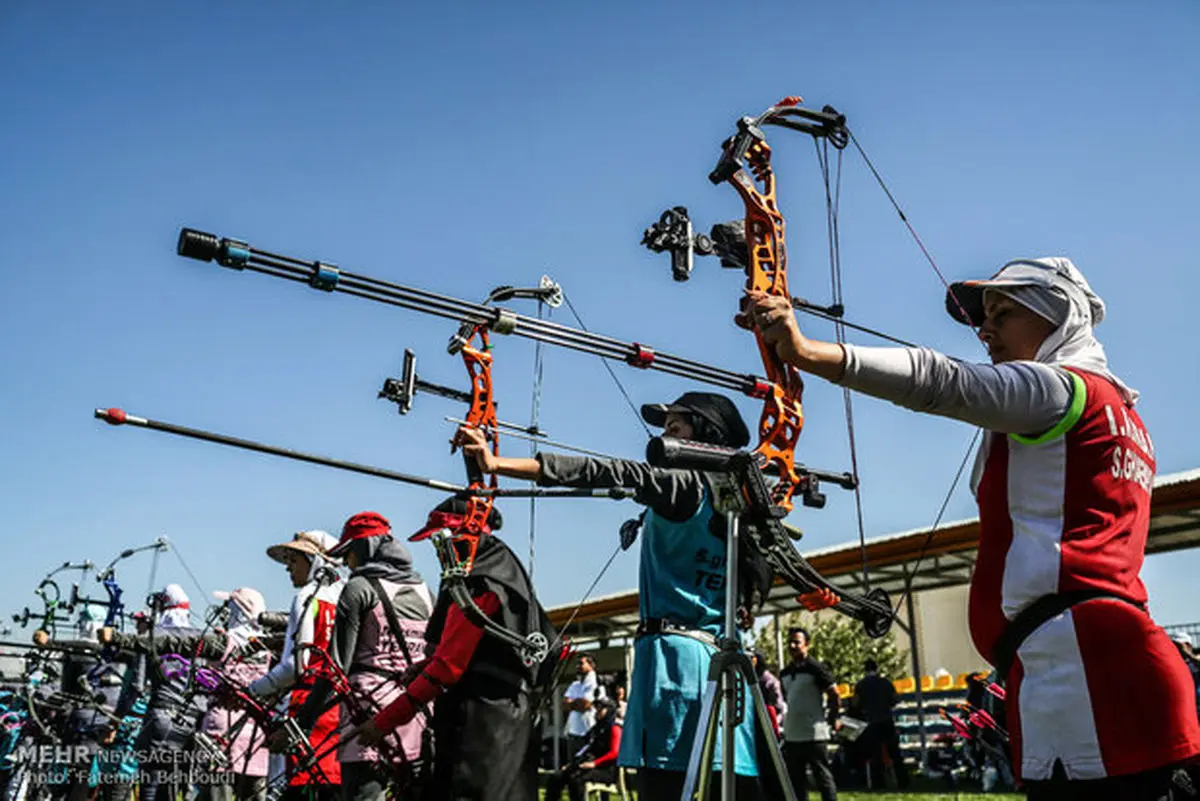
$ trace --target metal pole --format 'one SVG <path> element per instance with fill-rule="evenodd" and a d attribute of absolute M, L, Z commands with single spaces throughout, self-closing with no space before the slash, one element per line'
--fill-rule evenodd
<path fill-rule="evenodd" d="M 735 728 L 737 708 L 737 681 L 731 670 L 722 673 L 722 691 L 724 695 L 724 705 L 722 717 L 722 768 L 721 795 L 722 801 L 735 801 L 736 784 L 735 755 Z M 727 641 L 737 642 L 738 637 L 736 620 L 737 606 L 737 576 L 739 529 L 737 511 L 727 511 L 726 516 L 727 539 L 726 548 L 726 574 L 724 636 Z M 746 714 L 753 714 L 753 710 L 746 710 Z"/>
<path fill-rule="evenodd" d="M 921 666 L 918 648 L 917 632 L 918 630 L 913 601 L 913 593 L 909 592 L 906 596 L 906 612 L 909 624 L 908 630 L 910 643 L 910 651 L 912 667 L 916 685 L 915 684 L 920 750 L 920 762 L 918 768 L 923 767 L 925 763 L 927 750 L 923 692 L 921 684 Z"/>
<path fill-rule="evenodd" d="M 630 638 L 626 638 L 624 648 L 624 664 L 626 676 L 626 693 L 627 701 L 630 688 L 631 679 L 634 665 L 634 655 L 633 640 Z"/>
<path fill-rule="evenodd" d="M 555 697 L 554 697 L 552 721 L 553 730 L 552 735 L 552 767 L 557 771 L 560 767 L 560 740 L 563 730 L 562 707 L 562 697 L 559 691 L 560 687 L 556 684 L 554 688 Z"/>
<path fill-rule="evenodd" d="M 776 669 L 777 673 L 783 669 L 784 665 L 784 644 L 783 633 L 781 629 L 781 615 L 777 612 L 773 614 L 773 619 L 775 630 L 775 641 L 777 662 L 776 663 Z"/>

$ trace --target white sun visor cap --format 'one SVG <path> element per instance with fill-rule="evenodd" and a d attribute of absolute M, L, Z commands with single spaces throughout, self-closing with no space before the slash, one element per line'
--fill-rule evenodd
<path fill-rule="evenodd" d="M 1048 318 L 1062 318 L 1071 302 L 1072 294 L 1090 310 L 1091 322 L 1096 325 L 1103 318 L 1104 305 L 1092 291 L 1086 280 L 1070 260 L 1062 256 L 1036 259 L 1020 259 L 1009 262 L 990 279 L 955 282 L 948 289 L 945 301 L 946 310 L 956 321 L 978 327 L 984 322 L 984 292 L 988 289 L 1015 289 L 1023 287 L 1038 287 L 1052 291 L 1043 294 L 1045 307 L 1033 309 Z M 1027 297 L 1020 301 L 1029 305 Z"/>

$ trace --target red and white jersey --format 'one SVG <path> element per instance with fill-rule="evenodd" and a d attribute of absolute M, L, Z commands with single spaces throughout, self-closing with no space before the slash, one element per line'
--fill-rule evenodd
<path fill-rule="evenodd" d="M 1148 595 L 1139 577 L 1149 528 L 1151 487 L 1155 470 L 1154 447 L 1139 417 L 1106 378 L 1071 369 L 1074 390 L 1071 408 L 1057 427 L 1037 438 L 990 433 L 975 489 L 980 511 L 980 545 L 970 593 L 969 620 L 975 647 L 991 661 L 998 636 L 1018 613 L 1043 595 L 1098 589 L 1144 605 Z M 1082 780 L 1137 773 L 1200 755 L 1200 734 L 1190 677 L 1172 642 L 1145 612 L 1122 600 L 1098 599 L 1077 605 L 1042 625 L 1021 645 L 1008 678 L 1007 711 L 1016 771 L 1025 779 L 1049 779 L 1056 761 L 1061 761 L 1068 777 Z"/>
<path fill-rule="evenodd" d="M 304 646 L 313 645 L 323 651 L 328 651 L 331 642 L 336 608 L 346 582 L 339 580 L 329 584 L 313 581 L 306 584 L 294 596 L 285 633 L 283 649 L 279 663 L 268 673 L 264 680 L 255 683 L 254 690 L 259 694 L 268 694 L 286 690 L 294 686 L 301 678 L 297 673 L 297 667 L 302 673 L 309 665 L 311 654 Z M 311 687 L 311 676 L 304 682 Z"/>

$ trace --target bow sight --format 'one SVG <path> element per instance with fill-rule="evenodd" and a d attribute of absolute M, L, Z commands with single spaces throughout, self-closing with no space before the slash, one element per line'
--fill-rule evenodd
<path fill-rule="evenodd" d="M 377 397 L 397 404 L 399 414 L 406 415 L 411 411 L 418 392 L 435 395 L 464 403 L 470 404 L 472 399 L 471 393 L 424 380 L 416 373 L 416 354 L 410 349 L 406 349 L 400 378 L 387 378 Z M 498 428 L 524 433 L 534 437 L 543 437 L 544 433 L 539 429 L 498 420 L 496 424 Z"/>
<path fill-rule="evenodd" d="M 718 256 L 722 268 L 746 270 L 749 258 L 746 241 L 744 218 L 712 225 L 709 235 L 693 233 L 693 223 L 685 206 L 676 206 L 662 212 L 658 221 L 644 231 L 641 244 L 654 253 L 670 253 L 672 273 L 675 280 L 681 282 L 689 280 L 693 269 L 695 256 Z M 827 318 L 833 318 L 845 325 L 907 345 L 912 344 L 842 320 L 844 306 L 840 303 L 820 305 L 799 297 L 791 297 L 793 308 Z"/>
<path fill-rule="evenodd" d="M 734 220 L 713 225 L 709 235 L 693 233 L 693 225 L 685 206 L 676 206 L 663 212 L 658 221 L 644 231 L 641 244 L 656 253 L 669 252 L 671 257 L 672 274 L 676 281 L 688 281 L 693 268 L 695 255 L 707 256 L 714 255 L 719 256 L 722 267 L 744 270 L 748 259 L 746 245 L 744 220 Z"/>

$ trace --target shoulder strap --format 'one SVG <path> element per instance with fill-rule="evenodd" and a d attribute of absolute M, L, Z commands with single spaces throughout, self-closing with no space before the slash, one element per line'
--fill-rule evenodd
<path fill-rule="evenodd" d="M 414 662 L 402 628 L 397 617 L 391 596 L 385 592 L 381 582 L 377 577 L 365 577 L 375 592 L 382 607 L 389 627 L 393 636 L 398 642 L 408 664 L 412 666 Z"/>
<path fill-rule="evenodd" d="M 1122 601 L 1144 611 L 1144 606 L 1123 596 L 1101 590 L 1079 590 L 1070 592 L 1042 596 L 1024 609 L 1006 626 L 993 647 L 993 664 L 1001 681 L 1006 681 L 1018 650 L 1025 640 L 1045 623 L 1074 606 L 1092 600 L 1105 598 Z"/>

